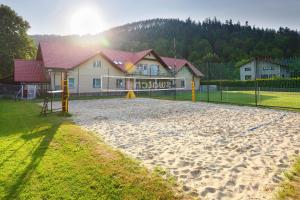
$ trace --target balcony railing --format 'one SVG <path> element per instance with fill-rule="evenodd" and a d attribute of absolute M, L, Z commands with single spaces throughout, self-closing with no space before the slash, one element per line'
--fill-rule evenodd
<path fill-rule="evenodd" d="M 150 74 L 152 73 L 145 74 L 142 72 L 132 72 L 134 73 L 129 73 L 126 75 L 130 76 L 134 76 L 149 77 L 173 77 L 175 76 L 171 73 L 162 73 Z"/>

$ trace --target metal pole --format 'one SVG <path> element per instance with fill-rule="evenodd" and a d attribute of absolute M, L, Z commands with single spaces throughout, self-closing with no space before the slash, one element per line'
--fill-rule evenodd
<path fill-rule="evenodd" d="M 63 90 L 61 98 L 62 108 L 63 113 L 65 108 L 64 101 L 64 85 L 63 76 L 63 72 L 61 72 L 61 90 Z M 54 86 L 55 88 L 55 85 Z"/>
<path fill-rule="evenodd" d="M 53 92 L 51 95 L 51 112 L 53 112 L 53 108 L 52 104 L 53 100 Z"/>
<path fill-rule="evenodd" d="M 153 96 L 151 94 L 151 88 L 152 86 L 151 81 L 152 83 L 151 77 L 151 73 L 152 69 L 151 71 L 151 65 L 148 67 L 150 67 L 150 71 L 149 69 L 150 73 L 149 71 L 150 77 L 149 83 L 148 83 L 150 87 L 149 88 L 149 97 Z"/>
<path fill-rule="evenodd" d="M 254 61 L 255 65 L 255 104 L 257 107 L 258 103 L 258 101 L 257 94 L 258 96 L 257 91 L 257 63 L 258 61 L 256 57 L 255 59 L 255 63 Z"/>
<path fill-rule="evenodd" d="M 208 79 L 207 86 L 207 101 L 209 102 L 210 101 L 209 92 L 209 68 L 208 70 L 209 66 L 208 68 L 209 63 L 207 61 L 207 67 L 206 65 L 207 69 L 207 74 L 208 78 L 206 79 Z"/>
<path fill-rule="evenodd" d="M 222 81 L 220 79 L 220 89 L 221 101 L 222 103 L 223 99 L 222 86 Z"/>
<path fill-rule="evenodd" d="M 108 69 L 107 74 L 108 75 L 107 78 L 107 96 L 109 96 L 108 93 L 109 95 L 108 89 L 109 91 L 109 80 L 110 82 L 109 77 L 109 67 L 106 69 Z"/>

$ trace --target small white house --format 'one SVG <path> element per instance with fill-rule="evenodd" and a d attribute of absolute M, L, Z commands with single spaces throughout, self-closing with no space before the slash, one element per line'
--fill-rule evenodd
<path fill-rule="evenodd" d="M 260 60 L 254 59 L 241 66 L 240 67 L 240 79 L 243 80 L 255 80 L 255 78 L 266 79 L 277 77 L 284 78 L 289 78 L 290 74 L 288 66 L 287 66 L 277 63 L 265 60 Z"/>

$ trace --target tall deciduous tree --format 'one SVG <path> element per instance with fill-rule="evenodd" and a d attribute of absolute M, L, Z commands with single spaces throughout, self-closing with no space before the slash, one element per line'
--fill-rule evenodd
<path fill-rule="evenodd" d="M 35 54 L 35 48 L 32 39 L 31 40 L 27 34 L 27 31 L 30 27 L 29 23 L 22 18 L 23 17 L 18 16 L 16 12 L 9 7 L 5 5 L 1 4 L 0 7 L 0 78 L 12 75 L 13 71 L 13 60 L 16 58 L 20 58 L 27 59 L 32 58 Z"/>

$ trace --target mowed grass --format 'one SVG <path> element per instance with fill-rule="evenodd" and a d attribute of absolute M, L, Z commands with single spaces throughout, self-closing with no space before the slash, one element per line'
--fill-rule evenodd
<path fill-rule="evenodd" d="M 286 180 L 281 184 L 277 193 L 275 199 L 280 200 L 299 200 L 300 198 L 300 156 L 296 161 L 295 163 L 289 171 L 284 173 Z"/>
<path fill-rule="evenodd" d="M 39 115 L 40 107 L 33 103 L 25 102 L 17 102 L 0 100 L 0 199 L 24 199 L 28 200 L 33 199 L 105 199 L 109 200 L 128 199 L 182 199 L 174 188 L 172 183 L 165 180 L 159 175 L 149 171 L 144 168 L 137 162 L 125 156 L 118 151 L 112 149 L 103 143 L 94 135 L 83 130 L 79 127 L 70 122 L 67 118 L 54 114 L 44 117 Z"/>
<path fill-rule="evenodd" d="M 223 91 L 222 93 L 219 91 L 211 91 L 208 96 L 207 92 L 202 92 L 196 91 L 196 101 L 208 101 L 214 102 L 227 103 L 241 105 L 250 105 L 254 106 L 256 104 L 255 93 L 254 91 Z M 280 92 L 264 91 L 260 91 L 257 99 L 258 105 L 263 106 L 271 106 L 278 107 L 293 108 L 300 109 L 300 92 Z M 177 91 L 176 96 L 173 94 L 166 94 L 162 93 L 158 94 L 152 94 L 151 97 L 155 98 L 175 100 L 186 100 L 191 101 L 191 92 L 183 92 Z"/>

